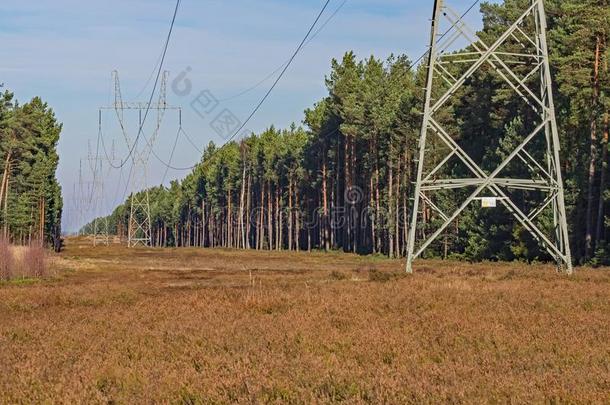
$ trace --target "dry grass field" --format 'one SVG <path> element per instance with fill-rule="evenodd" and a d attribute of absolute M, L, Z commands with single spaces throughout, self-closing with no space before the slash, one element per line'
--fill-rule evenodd
<path fill-rule="evenodd" d="M 549 266 L 420 262 L 414 277 L 402 274 L 403 262 L 333 253 L 300 254 L 214 250 L 129 250 L 116 246 L 92 249 L 84 240 L 69 240 L 66 251 L 52 260 L 53 278 L 38 282 L 15 282 L 0 284 L 0 403 L 166 403 L 175 404 L 224 403 L 528 403 L 610 403 L 610 270 L 581 269 L 573 278 L 559 275 Z"/>

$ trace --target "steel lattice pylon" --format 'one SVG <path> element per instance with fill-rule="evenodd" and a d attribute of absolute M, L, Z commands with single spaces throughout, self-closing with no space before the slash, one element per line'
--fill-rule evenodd
<path fill-rule="evenodd" d="M 89 168 L 92 174 L 91 189 L 88 203 L 89 211 L 94 214 L 93 227 L 93 246 L 104 245 L 108 246 L 110 243 L 110 229 L 106 209 L 104 202 L 106 198 L 105 191 L 105 178 L 109 175 L 108 170 L 104 174 L 104 162 L 112 163 L 114 159 L 114 143 L 113 141 L 111 156 L 107 157 L 100 157 L 98 153 L 94 154 L 90 143 L 88 143 L 88 156 Z M 99 114 L 99 130 L 97 150 L 99 153 L 99 143 L 101 139 L 101 114 Z"/>
<path fill-rule="evenodd" d="M 91 191 L 89 205 L 90 211 L 94 214 L 95 218 L 93 222 L 93 246 L 104 245 L 109 245 L 109 225 L 108 218 L 99 218 L 104 214 L 103 209 L 103 202 L 105 197 L 104 192 L 103 163 L 103 159 L 92 155 L 91 152 L 90 146 L 88 159 L 93 178 L 91 182 Z"/>
<path fill-rule="evenodd" d="M 435 0 L 427 75 L 425 103 L 419 145 L 419 156 L 407 250 L 407 272 L 413 272 L 412 263 L 475 201 L 480 199 L 493 207 L 498 201 L 528 231 L 568 274 L 572 272 L 562 177 L 559 161 L 559 137 L 554 105 L 547 42 L 546 18 L 543 0 L 532 0 L 528 8 L 491 44 L 483 42 L 460 16 L 441 0 Z M 469 80 L 482 71 L 495 75 L 503 90 L 517 95 L 528 114 L 523 118 L 529 127 L 518 139 L 518 144 L 511 145 L 492 167 L 482 168 L 490 162 L 478 162 L 460 145 L 459 138 L 452 135 L 453 123 L 441 114 Z M 449 213 L 435 202 L 439 193 L 462 193 L 466 198 L 456 202 Z M 422 229 L 421 215 L 429 216 L 433 212 L 440 224 L 427 236 Z M 452 163 L 462 165 L 468 175 L 442 178 L 443 168 Z M 427 145 L 436 142 L 436 153 L 439 148 L 448 153 L 438 162 L 428 158 Z M 533 193 L 540 196 L 539 206 L 526 206 L 519 193 Z M 469 44 L 465 51 L 450 51 L 462 39 Z M 528 174 L 518 178 L 502 175 L 511 170 Z M 552 224 L 546 227 L 540 224 L 546 214 Z M 443 23 L 451 25 L 442 35 L 439 29 Z M 527 151 L 534 144 L 544 146 Z"/>
<path fill-rule="evenodd" d="M 114 101 L 113 105 L 101 108 L 115 111 L 124 138 L 131 153 L 132 168 L 128 188 L 132 191 L 130 205 L 130 213 L 128 231 L 128 247 L 134 247 L 139 245 L 150 246 L 152 241 L 151 236 L 151 219 L 147 177 L 148 163 L 153 147 L 158 135 L 166 110 L 181 110 L 181 108 L 169 106 L 166 101 L 167 83 L 169 74 L 166 70 L 161 77 L 158 101 L 154 103 L 134 102 L 123 102 L 122 97 L 118 71 L 112 71 L 112 78 L 114 85 Z M 134 139 L 127 133 L 124 113 L 129 110 L 138 112 L 138 136 Z M 152 134 L 148 139 L 143 133 L 144 120 L 143 111 L 146 115 L 150 111 L 155 111 L 157 114 L 155 127 Z M 139 138 L 144 138 L 145 142 L 143 146 L 139 145 Z M 139 195 L 138 191 L 145 191 Z"/>

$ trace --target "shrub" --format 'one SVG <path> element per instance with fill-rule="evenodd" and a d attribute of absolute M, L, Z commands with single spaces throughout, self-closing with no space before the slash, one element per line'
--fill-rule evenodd
<path fill-rule="evenodd" d="M 369 272 L 369 281 L 374 282 L 387 282 L 393 279 L 394 277 L 391 273 L 383 272 L 380 271 L 376 269 L 371 269 Z"/>
<path fill-rule="evenodd" d="M 338 280 L 338 281 L 347 279 L 347 275 L 339 271 L 335 270 L 332 270 L 330 274 L 330 278 L 334 280 Z"/>
<path fill-rule="evenodd" d="M 30 277 L 41 278 L 47 276 L 47 267 L 45 250 L 40 242 L 33 242 L 32 246 L 24 250 L 22 260 L 22 275 L 25 277 Z"/>
<path fill-rule="evenodd" d="M 0 280 L 4 281 L 9 280 L 12 276 L 12 271 L 14 264 L 13 256 L 8 241 L 4 238 L 0 236 Z"/>

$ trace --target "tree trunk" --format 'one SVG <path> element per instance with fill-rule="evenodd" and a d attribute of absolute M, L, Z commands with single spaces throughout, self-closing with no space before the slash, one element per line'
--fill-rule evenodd
<path fill-rule="evenodd" d="M 280 187 L 278 183 L 275 192 L 275 233 L 276 237 L 275 244 L 276 250 L 281 250 L 282 240 L 282 228 L 283 224 L 282 217 L 280 210 Z"/>
<path fill-rule="evenodd" d="M 388 254 L 390 258 L 394 258 L 394 242 L 392 225 L 393 219 L 393 207 L 394 203 L 393 198 L 393 168 L 391 163 L 389 163 L 388 168 L 389 172 L 388 185 L 388 222 L 387 226 L 388 242 Z"/>
<path fill-rule="evenodd" d="M 190 203 L 189 205 L 187 220 L 187 224 L 186 228 L 187 234 L 187 243 L 186 241 L 187 247 L 192 247 L 192 217 Z"/>
<path fill-rule="evenodd" d="M 593 85 L 592 115 L 591 120 L 590 147 L 590 159 L 588 175 L 588 188 L 587 197 L 586 220 L 585 251 L 585 258 L 590 259 L 593 252 L 595 242 L 593 239 L 594 222 L 593 217 L 594 195 L 594 186 L 596 174 L 597 154 L 598 154 L 597 145 L 597 107 L 599 95 L 599 89 L 600 85 L 599 80 L 600 55 L 601 47 L 601 36 L 598 35 L 596 44 L 594 68 Z"/>
<path fill-rule="evenodd" d="M 352 252 L 355 253 L 358 249 L 358 237 L 360 234 L 358 226 L 357 227 L 359 217 L 358 212 L 359 205 L 363 202 L 360 199 L 360 191 L 352 188 L 357 187 L 356 180 L 356 139 L 353 135 L 351 140 L 350 163 L 350 189 L 352 189 L 352 194 L 356 197 L 352 199 L 349 215 L 350 227 L 350 231 L 352 239 Z"/>
<path fill-rule="evenodd" d="M 251 226 L 251 187 L 251 175 L 252 174 L 248 173 L 247 181 L 246 204 L 246 219 L 245 244 L 245 249 L 250 249 L 250 244 L 251 244 L 250 240 Z"/>
<path fill-rule="evenodd" d="M 599 242 L 604 239 L 605 215 L 604 209 L 605 203 L 604 193 L 606 192 L 606 178 L 608 170 L 608 151 L 610 118 L 609 113 L 606 113 L 604 117 L 604 133 L 602 141 L 602 152 L 600 184 L 597 218 L 596 241 Z"/>
<path fill-rule="evenodd" d="M 239 236 L 240 244 L 242 249 L 245 249 L 245 239 L 244 216 L 245 193 L 246 189 L 246 168 L 245 163 L 242 172 L 242 176 L 240 196 L 239 217 L 238 223 L 239 229 Z"/>
<path fill-rule="evenodd" d="M 377 240 L 373 242 L 375 245 L 375 252 L 383 251 L 382 242 L 382 231 L 383 227 L 380 219 L 381 217 L 380 206 L 381 202 L 380 195 L 380 178 L 378 158 L 377 157 L 375 165 L 375 218 L 377 230 Z"/>
<path fill-rule="evenodd" d="M 404 174 L 403 172 L 404 189 L 402 194 L 403 198 L 403 253 L 406 257 L 407 252 L 408 230 L 409 225 L 408 206 L 408 196 L 410 195 L 409 184 L 411 177 L 411 162 L 409 156 L 409 148 L 406 146 L 404 156 Z"/>
<path fill-rule="evenodd" d="M 273 250 L 273 204 L 271 190 L 271 184 L 270 180 L 267 184 L 267 216 L 268 238 L 268 250 Z"/>
<path fill-rule="evenodd" d="M 8 181 L 12 155 L 12 151 L 9 150 L 5 161 L 3 174 L 2 179 L 0 186 L 0 205 L 4 202 L 3 198 L 7 196 L 8 192 Z M 6 223 L 6 216 L 4 220 Z"/>
<path fill-rule="evenodd" d="M 46 211 L 46 204 L 45 199 L 43 196 L 40 201 L 40 220 L 39 218 L 40 224 L 39 233 L 40 243 L 44 245 L 45 233 Z"/>
<path fill-rule="evenodd" d="M 293 197 L 292 193 L 293 189 L 293 180 L 291 175 L 289 178 L 288 202 L 288 208 L 289 212 L 288 221 L 288 250 L 292 252 L 293 246 L 293 214 L 294 216 L 293 209 Z"/>
<path fill-rule="evenodd" d="M 264 209 L 265 205 L 264 196 L 265 196 L 264 189 L 264 183 L 262 180 L 259 185 L 260 189 L 259 213 L 259 219 L 257 236 L 258 242 L 258 250 L 262 250 L 264 247 Z"/>
<path fill-rule="evenodd" d="M 294 228 L 295 226 L 294 235 L 294 240 L 297 253 L 301 248 L 300 244 L 301 242 L 300 238 L 301 234 L 301 211 L 299 208 L 299 194 L 295 192 L 294 197 L 294 206 L 297 208 L 295 214 L 295 221 Z"/>
<path fill-rule="evenodd" d="M 208 221 L 208 241 L 210 249 L 215 247 L 214 228 L 214 220 L 211 207 L 210 208 L 208 218 L 207 223 Z"/>
<path fill-rule="evenodd" d="M 370 229 L 371 233 L 370 248 L 372 253 L 376 255 L 375 239 L 376 241 L 376 227 L 375 214 L 371 215 L 370 209 L 374 208 L 374 187 L 373 174 L 371 171 L 369 181 L 369 210 L 367 210 L 368 214 L 368 218 L 370 222 Z"/>
<path fill-rule="evenodd" d="M 206 242 L 205 238 L 206 232 L 205 233 L 207 221 L 206 220 L 206 210 L 205 199 L 202 199 L 202 234 L 203 238 L 202 239 L 202 246 L 206 247 Z"/>
<path fill-rule="evenodd" d="M 322 168 L 322 178 L 323 212 L 323 216 L 321 225 L 323 228 L 324 236 L 323 234 L 324 244 L 324 248 L 327 252 L 330 248 L 329 241 L 329 226 L 328 203 L 328 198 L 327 175 L 327 156 L 325 151 L 323 151 Z"/>
<path fill-rule="evenodd" d="M 10 170 L 7 170 L 4 175 L 5 179 L 4 190 L 4 203 L 3 210 L 4 214 L 3 215 L 4 221 L 3 232 L 5 240 L 8 240 L 8 204 L 10 185 Z M 0 202 L 1 204 L 1 199 Z"/>
<path fill-rule="evenodd" d="M 337 245 L 336 230 L 335 213 L 337 205 L 338 206 L 336 198 L 336 182 L 331 176 L 331 183 L 330 188 L 331 192 L 330 199 L 330 208 L 328 220 L 328 225 L 330 232 L 330 245 L 331 249 L 335 249 Z"/>
<path fill-rule="evenodd" d="M 395 243 L 395 253 L 396 257 L 400 257 L 401 250 L 400 249 L 400 214 L 399 205 L 400 201 L 401 173 L 401 166 L 399 162 L 398 167 L 398 171 L 396 175 L 396 194 L 394 199 L 395 201 L 394 209 L 395 211 L 395 222 L 394 226 L 395 236 L 394 235 Z"/>
<path fill-rule="evenodd" d="M 346 135 L 343 147 L 343 174 L 344 178 L 343 183 L 343 214 L 346 220 L 343 226 L 343 232 L 342 243 L 343 251 L 349 251 L 349 224 L 347 221 L 347 213 L 349 209 L 349 204 L 347 198 L 345 198 L 349 189 L 349 172 L 350 174 L 349 165 L 349 135 Z"/>
<path fill-rule="evenodd" d="M 231 191 L 230 188 L 227 192 L 227 213 L 226 224 L 227 228 L 226 233 L 226 245 L 228 248 L 232 248 L 232 213 Z"/>

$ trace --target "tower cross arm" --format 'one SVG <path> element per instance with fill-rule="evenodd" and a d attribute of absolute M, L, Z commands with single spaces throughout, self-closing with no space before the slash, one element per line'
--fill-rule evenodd
<path fill-rule="evenodd" d="M 102 110 L 113 110 L 117 109 L 128 110 L 144 110 L 148 109 L 155 110 L 179 110 L 182 108 L 178 106 L 172 106 L 165 103 L 151 103 L 150 106 L 145 102 L 123 102 L 122 105 L 117 105 L 103 106 L 99 108 Z"/>

